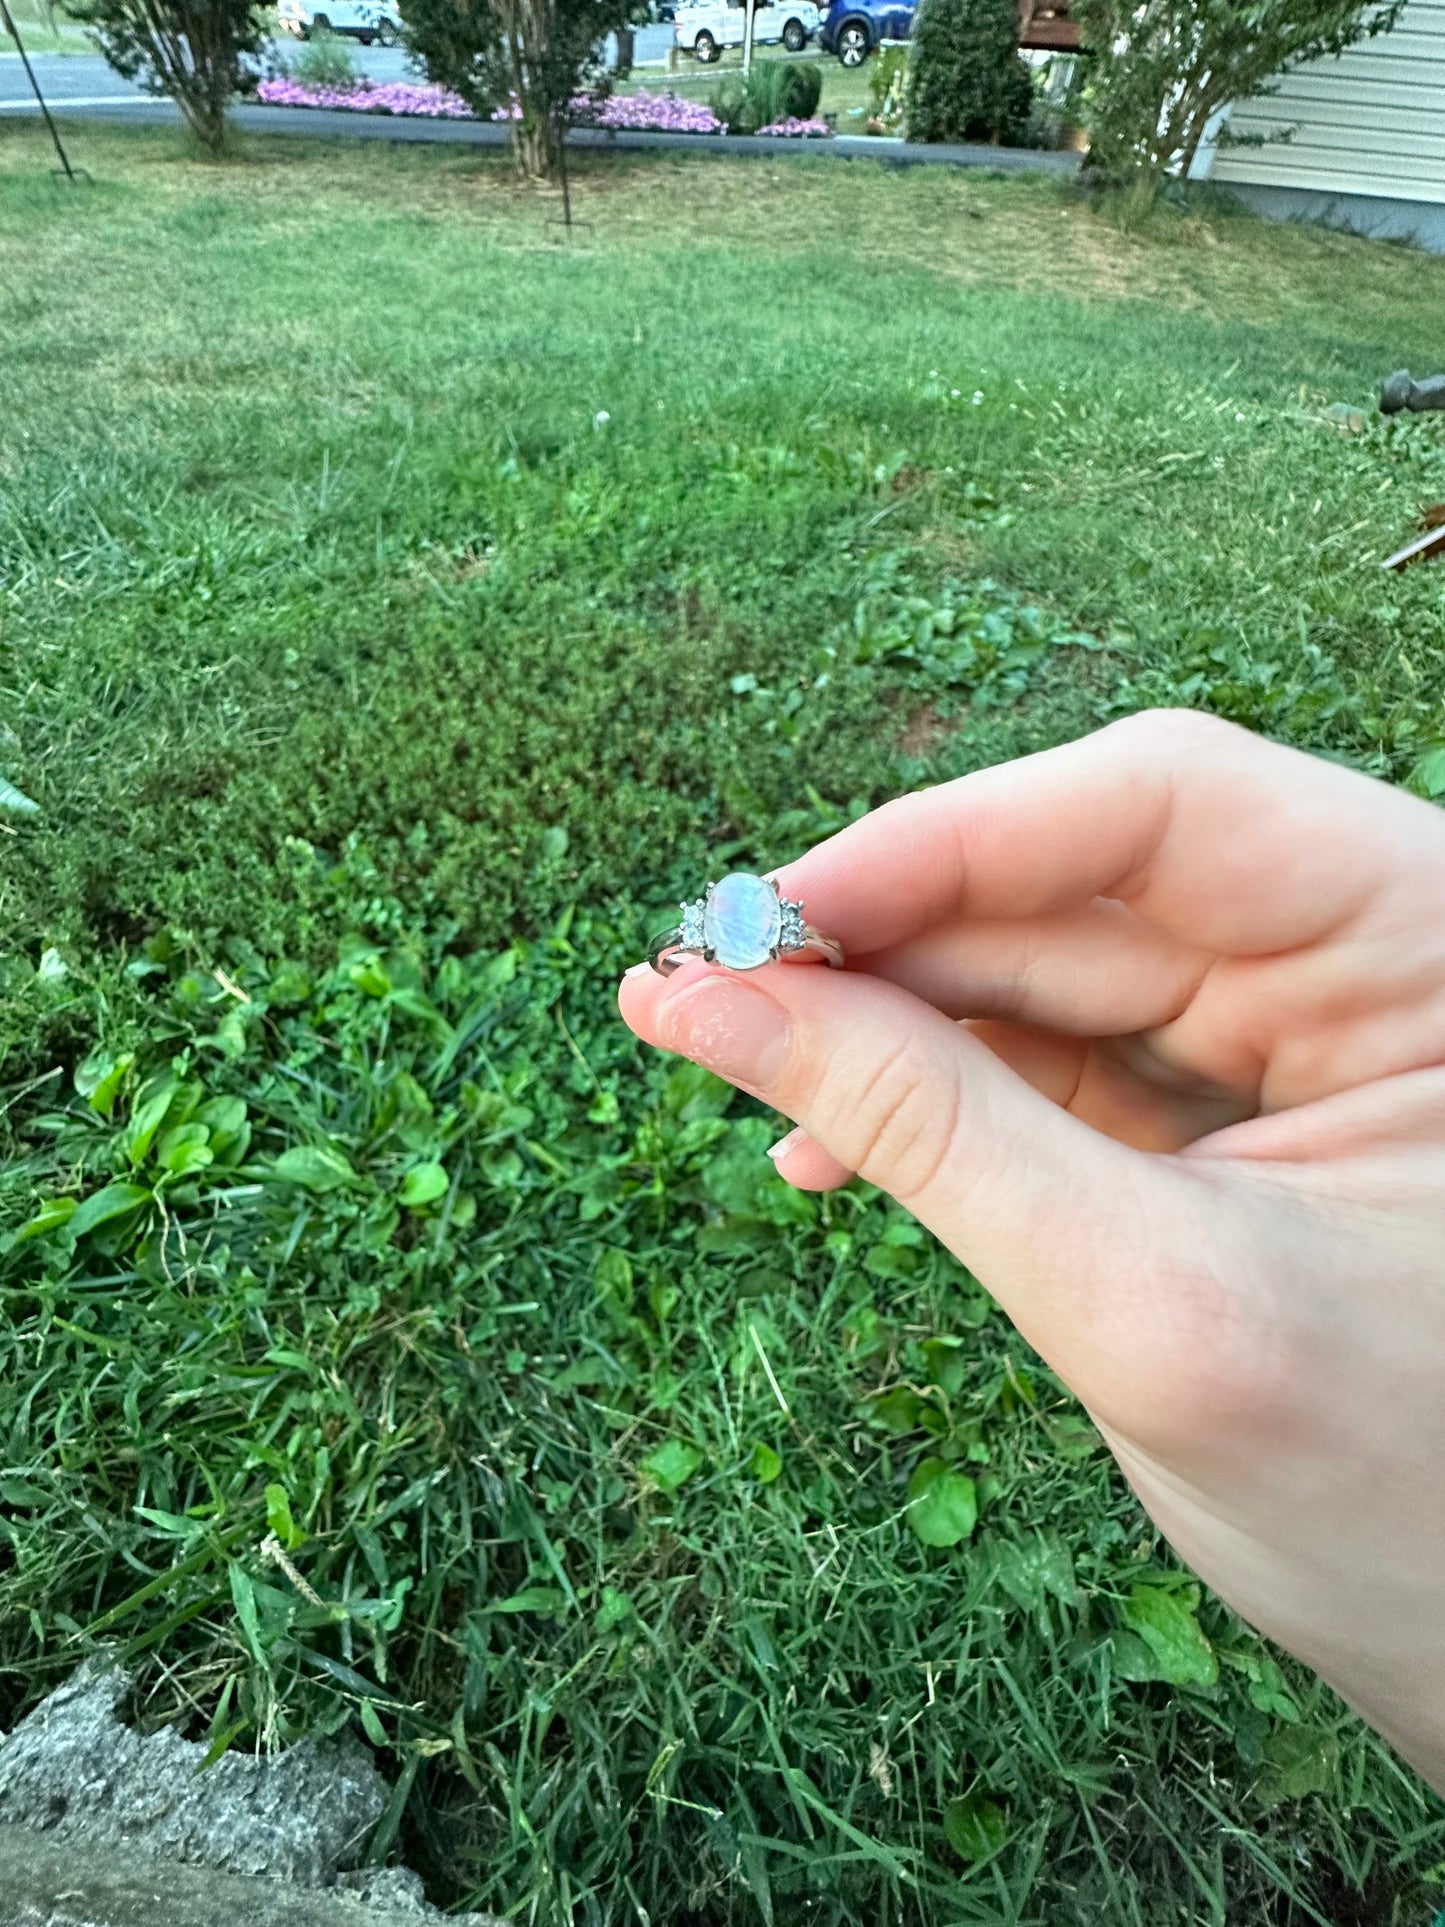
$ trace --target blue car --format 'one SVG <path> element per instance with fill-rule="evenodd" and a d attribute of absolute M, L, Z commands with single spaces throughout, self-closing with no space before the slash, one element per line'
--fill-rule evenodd
<path fill-rule="evenodd" d="M 831 0 L 819 33 L 819 44 L 824 52 L 836 54 L 843 66 L 853 68 L 861 66 L 882 41 L 906 41 L 910 35 L 918 0 Z"/>

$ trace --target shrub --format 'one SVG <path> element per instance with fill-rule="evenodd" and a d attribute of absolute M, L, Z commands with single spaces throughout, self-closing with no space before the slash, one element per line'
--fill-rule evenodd
<path fill-rule="evenodd" d="M 765 127 L 792 120 L 807 121 L 815 114 L 821 97 L 822 79 L 816 63 L 805 66 L 786 61 L 762 59 L 755 62 L 746 77 L 739 77 L 718 90 L 712 104 L 730 134 L 755 134 Z"/>
<path fill-rule="evenodd" d="M 1083 76 L 1083 62 L 1072 54 L 1054 58 L 1044 67 L 1033 70 L 1033 91 L 1029 117 L 1022 144 L 1031 148 L 1055 149 L 1065 144 L 1066 137 L 1079 128 L 1079 99 Z"/>
<path fill-rule="evenodd" d="M 895 126 L 902 119 L 907 82 L 909 50 L 902 46 L 883 47 L 870 67 L 870 93 L 874 119 L 886 127 Z"/>
<path fill-rule="evenodd" d="M 246 57 L 259 55 L 263 38 L 262 17 L 252 0 L 75 0 L 70 14 L 91 29 L 107 61 L 124 78 L 137 81 L 146 91 L 172 98 L 199 139 L 215 154 L 223 150 L 226 133 L 225 112 L 228 101 L 241 87 Z"/>
<path fill-rule="evenodd" d="M 571 120 L 573 99 L 601 75 L 601 46 L 608 34 L 618 32 L 643 12 L 641 0 L 407 0 L 408 42 L 431 80 L 455 92 L 483 119 L 499 110 L 510 121 L 514 154 L 520 173 L 532 179 L 550 179 L 560 170 L 565 131 Z"/>
<path fill-rule="evenodd" d="M 1387 31 L 1399 16 L 1404 0 L 1262 0 L 1246 8 L 1227 0 L 1079 0 L 1075 10 L 1094 65 L 1084 93 L 1084 122 L 1091 136 L 1090 164 L 1103 178 L 1118 182 L 1133 179 L 1152 187 L 1169 171 L 1187 179 L 1210 117 L 1232 101 L 1272 90 L 1268 83 L 1288 67 L 1325 54 L 1338 54 L 1358 39 Z"/>
<path fill-rule="evenodd" d="M 342 90 L 354 89 L 359 78 L 349 45 L 338 35 L 324 31 L 313 34 L 303 45 L 290 64 L 291 75 L 306 87 Z"/>
<path fill-rule="evenodd" d="M 1032 78 L 1017 53 L 1018 15 L 1016 0 L 925 0 L 916 20 L 907 101 L 908 138 L 917 142 L 988 141 L 1017 144 L 1023 136 L 1032 100 Z"/>

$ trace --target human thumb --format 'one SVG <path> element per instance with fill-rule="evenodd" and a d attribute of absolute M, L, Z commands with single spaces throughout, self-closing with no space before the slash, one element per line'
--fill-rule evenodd
<path fill-rule="evenodd" d="M 646 970 L 624 980 L 622 1014 L 641 1037 L 697 1061 L 791 1117 L 837 1162 L 889 1192 L 935 1233 L 993 1291 L 1044 1355 L 1077 1363 L 1081 1321 L 1090 1320 L 1086 1354 L 1107 1343 L 1118 1307 L 1090 1301 L 1089 1274 L 1110 1275 L 1123 1253 L 1091 1249 L 1120 1225 L 1117 1200 L 1137 1196 L 1141 1177 L 1166 1182 L 1160 1163 L 1094 1132 L 1025 1083 L 964 1027 L 897 986 L 862 972 L 777 964 L 745 977 L 692 963 L 667 981 Z"/>

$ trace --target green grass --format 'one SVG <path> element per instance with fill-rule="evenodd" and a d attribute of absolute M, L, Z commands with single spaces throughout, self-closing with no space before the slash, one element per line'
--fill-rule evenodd
<path fill-rule="evenodd" d="M 884 795 L 1066 737 L 1141 702 L 1190 700 L 1432 790 L 1445 728 L 1445 612 L 1438 573 L 1376 568 L 1445 486 L 1445 436 L 1425 417 L 1344 434 L 1323 411 L 1434 352 L 1445 262 L 1208 211 L 1128 223 L 1044 183 L 789 161 L 582 159 L 574 235 L 493 156 L 269 141 L 216 168 L 171 135 L 76 131 L 91 188 L 61 192 L 36 129 L 0 124 L 0 317 L 9 387 L 0 441 L 0 770 L 39 810 L 0 810 L 0 1017 L 7 1127 L 0 1293 L 0 1726 L 108 1638 L 137 1665 L 140 1715 L 246 1747 L 347 1726 L 376 1747 L 398 1790 L 377 1850 L 405 1849 L 438 1893 L 544 1922 L 793 1923 L 1421 1923 L 1441 1894 L 1445 1813 L 1313 1680 L 1270 1655 L 1217 1601 L 1173 1595 L 1210 1641 L 1218 1677 L 1183 1684 L 1133 1630 L 1135 1588 L 1183 1584 L 1079 1412 L 960 1269 L 876 1194 L 792 1195 L 761 1157 L 774 1123 L 703 1076 L 644 1059 L 613 1016 L 613 976 L 712 861 L 777 862 Z M 921 1464 L 974 1480 L 978 1527 L 950 1549 L 922 1545 L 903 1509 Z"/>
<path fill-rule="evenodd" d="M 9 0 L 9 11 L 22 37 L 27 53 L 93 52 L 93 46 L 85 32 L 66 13 L 63 7 L 47 5 L 45 0 Z M 14 47 L 9 36 L 0 29 L 0 54 L 13 53 Z"/>

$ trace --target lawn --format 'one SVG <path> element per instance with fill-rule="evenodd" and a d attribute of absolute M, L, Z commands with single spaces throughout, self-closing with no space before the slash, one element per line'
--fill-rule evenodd
<path fill-rule="evenodd" d="M 1127 220 L 1048 182 L 786 160 L 579 156 L 574 233 L 494 155 L 267 140 L 214 167 L 170 133 L 74 130 L 88 188 L 57 187 L 38 129 L 0 124 L 0 773 L 0 1041 L 6 1094 L 0 1261 L 0 1728 L 105 1639 L 134 1662 L 137 1716 L 243 1748 L 345 1727 L 374 1748 L 396 1791 L 375 1851 L 403 1850 L 436 1893 L 541 1923 L 1155 1927 L 1198 1922 L 1417 1927 L 1445 1899 L 1445 1812 L 1334 1699 L 1178 1574 L 1080 1412 L 966 1274 L 877 1193 L 791 1194 L 761 1156 L 777 1123 L 692 1068 L 647 1060 L 614 1018 L 614 976 L 717 864 L 774 864 L 883 797 L 1068 737 L 1133 707 L 1185 700 L 1435 792 L 1445 788 L 1445 572 L 1377 569 L 1445 486 L 1445 419 L 1336 421 L 1392 368 L 1437 356 L 1445 261 L 1210 210 Z M 973 1480 L 979 1515 L 923 1544 L 905 1504 L 917 1469 L 940 1460 Z"/>
<path fill-rule="evenodd" d="M 8 0 L 8 9 L 22 37 L 27 53 L 92 52 L 93 47 L 84 30 L 67 15 L 62 6 L 48 4 L 48 0 Z M 14 53 L 14 45 L 8 34 L 0 30 L 0 54 Z"/>

